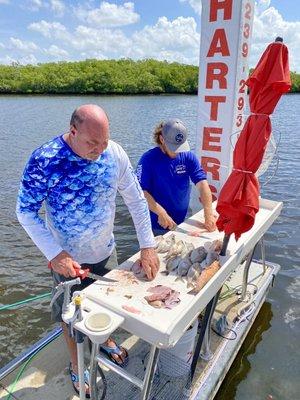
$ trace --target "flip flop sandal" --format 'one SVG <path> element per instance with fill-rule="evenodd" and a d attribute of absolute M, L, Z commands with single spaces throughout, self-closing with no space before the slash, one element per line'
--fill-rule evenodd
<path fill-rule="evenodd" d="M 74 385 L 77 383 L 79 383 L 79 377 L 72 369 L 72 365 L 70 361 L 69 368 L 69 374 L 70 374 L 73 387 L 76 393 L 79 395 L 79 391 L 77 387 Z M 85 385 L 86 383 L 89 387 L 89 371 L 86 369 L 84 372 L 84 377 Z M 86 398 L 90 398 L 90 394 L 88 393 L 85 394 Z"/>
<path fill-rule="evenodd" d="M 113 347 L 104 345 L 100 345 L 100 351 L 101 351 L 107 355 L 112 362 L 121 367 L 123 367 L 127 365 L 128 361 L 128 354 L 127 350 L 123 347 L 116 344 Z M 118 355 L 121 359 L 122 354 L 124 357 L 125 355 L 124 362 L 119 362 L 113 357 L 113 353 L 114 354 Z"/>

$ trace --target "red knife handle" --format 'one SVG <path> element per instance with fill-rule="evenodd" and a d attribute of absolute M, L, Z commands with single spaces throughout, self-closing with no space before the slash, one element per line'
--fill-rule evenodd
<path fill-rule="evenodd" d="M 85 279 L 90 271 L 90 269 L 86 268 L 87 269 L 83 269 L 73 268 L 75 269 L 75 273 L 76 273 L 75 277 L 80 277 L 81 279 Z M 48 268 L 51 269 L 52 269 L 52 265 L 50 261 L 48 263 Z"/>
<path fill-rule="evenodd" d="M 77 269 L 76 267 L 75 271 L 76 273 L 76 277 L 80 277 L 81 279 L 85 279 L 90 271 L 88 268 L 82 269 Z"/>

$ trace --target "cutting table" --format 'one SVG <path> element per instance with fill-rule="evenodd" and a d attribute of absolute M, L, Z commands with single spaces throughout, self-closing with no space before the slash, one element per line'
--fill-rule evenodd
<path fill-rule="evenodd" d="M 96 399 L 96 368 L 99 361 L 141 389 L 141 399 L 148 399 L 152 380 L 160 349 L 174 346 L 191 324 L 205 308 L 215 297 L 228 277 L 253 250 L 256 245 L 279 215 L 282 208 L 282 203 L 268 200 L 260 199 L 260 207 L 253 228 L 247 232 L 236 242 L 231 236 L 226 255 L 220 259 L 221 268 L 197 295 L 189 294 L 186 282 L 180 282 L 172 273 L 167 276 L 161 273 L 165 269 L 164 254 L 159 254 L 161 263 L 159 272 L 153 281 L 132 280 L 132 275 L 127 273 L 138 258 L 140 253 L 135 254 L 119 266 L 117 270 L 110 271 L 106 276 L 118 280 L 116 284 L 106 284 L 95 282 L 83 291 L 82 314 L 82 320 L 74 325 L 77 330 L 90 338 L 93 344 L 91 359 L 91 388 L 92 398 Z M 98 353 L 98 344 L 103 343 L 113 332 L 118 326 L 151 344 L 151 348 L 144 380 L 131 375 Z M 223 238 L 223 234 L 219 232 L 201 232 L 198 222 L 204 222 L 203 209 L 181 224 L 174 233 L 177 239 L 192 243 L 196 248 L 214 240 Z M 147 289 L 157 285 L 165 285 L 180 292 L 180 303 L 172 309 L 155 308 L 148 304 L 144 297 L 148 294 Z M 110 321 L 106 329 L 94 330 L 89 329 L 86 321 L 94 315 L 101 313 L 109 315 Z M 170 231 L 165 235 L 171 235 Z"/>

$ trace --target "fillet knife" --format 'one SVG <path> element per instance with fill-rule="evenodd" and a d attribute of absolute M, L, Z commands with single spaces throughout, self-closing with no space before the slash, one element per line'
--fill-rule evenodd
<path fill-rule="evenodd" d="M 75 268 L 76 276 L 81 278 L 81 280 L 85 279 L 86 277 L 96 280 L 109 283 L 113 283 L 118 282 L 117 280 L 109 278 L 99 275 L 92 273 L 89 268 L 80 268 L 82 269 Z M 48 268 L 52 270 L 52 266 L 50 261 L 48 264 Z"/>

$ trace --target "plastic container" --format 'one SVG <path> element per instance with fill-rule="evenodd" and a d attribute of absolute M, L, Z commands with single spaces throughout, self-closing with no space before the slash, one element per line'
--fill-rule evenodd
<path fill-rule="evenodd" d="M 198 321 L 196 321 L 183 335 L 179 340 L 174 347 L 167 349 L 161 350 L 159 360 L 158 366 L 159 374 L 162 373 L 166 375 L 174 377 L 189 374 L 194 351 L 195 340 L 197 333 Z"/>
<path fill-rule="evenodd" d="M 112 322 L 110 315 L 106 313 L 102 312 L 97 312 L 99 313 L 92 313 L 86 318 L 85 323 L 86 328 L 94 332 L 99 332 L 107 329 L 111 326 Z"/>

